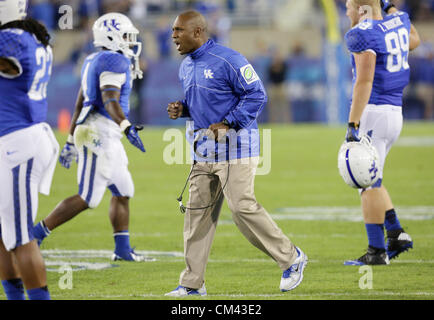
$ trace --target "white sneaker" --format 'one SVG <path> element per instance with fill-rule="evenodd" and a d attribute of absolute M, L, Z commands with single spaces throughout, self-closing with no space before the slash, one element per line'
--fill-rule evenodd
<path fill-rule="evenodd" d="M 128 261 L 143 262 L 147 262 L 156 261 L 156 259 L 151 257 L 147 257 L 143 255 L 135 253 L 133 249 L 129 250 L 131 251 L 119 253 L 114 252 L 112 255 L 111 260 L 114 261 Z"/>
<path fill-rule="evenodd" d="M 283 292 L 289 291 L 295 289 L 301 282 L 303 278 L 303 273 L 304 269 L 308 262 L 308 258 L 305 254 L 300 248 L 296 247 L 298 255 L 296 259 L 292 265 L 286 270 L 283 273 L 280 284 L 280 290 Z"/>
<path fill-rule="evenodd" d="M 204 283 L 200 289 L 195 289 L 187 288 L 181 285 L 177 287 L 177 288 L 170 292 L 165 294 L 165 296 L 180 297 L 184 297 L 190 295 L 195 295 L 206 296 L 207 294 L 205 286 L 205 284 Z"/>

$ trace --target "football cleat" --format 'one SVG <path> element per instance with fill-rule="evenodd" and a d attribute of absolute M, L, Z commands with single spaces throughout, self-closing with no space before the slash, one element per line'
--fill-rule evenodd
<path fill-rule="evenodd" d="M 153 258 L 145 257 L 146 256 L 135 253 L 133 249 L 130 250 L 130 251 L 122 252 L 114 252 L 111 258 L 112 261 L 130 261 L 141 262 L 154 261 L 157 259 Z"/>
<path fill-rule="evenodd" d="M 303 272 L 308 262 L 308 258 L 305 254 L 300 248 L 296 247 L 298 255 L 293 264 L 288 269 L 283 272 L 280 284 L 280 290 L 283 292 L 289 291 L 294 289 L 300 284 L 303 279 Z"/>
<path fill-rule="evenodd" d="M 344 265 L 353 265 L 357 266 L 368 265 L 387 265 L 390 263 L 389 258 L 385 251 L 385 250 L 378 249 L 373 247 L 369 246 L 367 250 L 367 253 L 359 258 L 354 260 L 348 260 L 344 262 Z"/>
<path fill-rule="evenodd" d="M 394 235 L 393 232 L 388 232 L 387 243 L 387 247 L 386 251 L 389 258 L 390 259 L 396 258 L 397 256 L 403 252 L 407 251 L 412 248 L 413 248 L 413 243 L 412 239 L 409 234 L 405 233 L 403 229 L 399 230 L 399 234 Z"/>
<path fill-rule="evenodd" d="M 165 296 L 178 297 L 185 297 L 190 295 L 194 295 L 205 296 L 207 295 L 205 284 L 204 283 L 200 289 L 194 289 L 185 287 L 180 285 L 177 288 L 170 292 L 165 294 Z"/>

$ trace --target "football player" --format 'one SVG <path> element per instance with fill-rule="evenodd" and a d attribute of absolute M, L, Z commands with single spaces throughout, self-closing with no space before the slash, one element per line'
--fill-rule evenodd
<path fill-rule="evenodd" d="M 360 190 L 363 215 L 369 242 L 367 253 L 359 258 L 345 262 L 346 265 L 368 265 L 389 264 L 389 259 L 396 257 L 413 246 L 413 242 L 411 238 L 403 229 L 398 219 L 392 202 L 387 190 L 382 181 L 385 159 L 393 144 L 399 136 L 403 125 L 402 106 L 403 89 L 408 85 L 410 69 L 408 61 L 409 51 L 414 50 L 421 42 L 415 27 L 411 24 L 408 14 L 397 10 L 389 0 L 346 0 L 347 15 L 351 21 L 353 28 L 345 35 L 345 41 L 352 55 L 353 75 L 353 94 L 346 139 L 348 141 L 359 141 L 361 135 L 367 135 L 371 137 L 373 146 L 378 150 L 380 161 L 378 174 L 380 178 L 371 188 Z M 387 231 L 387 248 L 384 239 L 384 225 Z M 385 12 L 384 17 L 381 10 Z"/>
<path fill-rule="evenodd" d="M 112 260 L 143 261 L 144 257 L 135 253 L 130 245 L 129 229 L 129 200 L 134 194 L 134 187 L 131 175 L 128 169 L 128 159 L 121 141 L 122 135 L 126 136 L 129 142 L 143 152 L 146 152 L 138 133 L 143 127 L 133 125 L 128 121 L 129 109 L 129 99 L 134 78 L 141 77 L 141 72 L 138 66 L 138 57 L 141 51 L 141 43 L 137 41 L 138 31 L 127 16 L 117 13 L 109 13 L 102 16 L 93 25 L 94 45 L 102 49 L 86 58 L 82 67 L 82 79 L 70 130 L 69 136 L 59 158 L 61 165 L 68 169 L 74 159 L 78 162 L 78 194 L 64 200 L 43 220 L 35 226 L 35 235 L 40 243 L 52 230 L 89 208 L 94 208 L 98 206 L 107 188 L 112 192 L 109 214 L 114 233 L 115 248 Z"/>
<path fill-rule="evenodd" d="M 32 231 L 33 224 L 37 214 L 38 204 L 38 193 L 49 194 L 59 148 L 57 141 L 49 125 L 45 123 L 47 112 L 47 87 L 50 77 L 53 58 L 51 48 L 49 44 L 50 38 L 45 26 L 34 20 L 26 17 L 27 2 L 23 0 L 1 0 L 0 5 L 0 179 L 2 186 L 0 194 L 0 277 L 7 299 L 12 300 L 25 300 L 25 287 L 29 300 L 49 300 L 50 296 L 47 286 L 45 264 Z"/>

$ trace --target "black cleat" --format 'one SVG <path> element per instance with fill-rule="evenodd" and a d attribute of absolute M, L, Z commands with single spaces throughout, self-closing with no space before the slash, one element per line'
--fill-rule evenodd
<path fill-rule="evenodd" d="M 400 253 L 407 251 L 413 247 L 413 242 L 409 234 L 405 233 L 403 229 L 399 229 L 401 230 L 396 230 L 387 232 L 387 249 L 386 251 L 389 258 L 390 259 L 396 258 Z"/>
<path fill-rule="evenodd" d="M 391 262 L 389 262 L 389 258 L 384 249 L 380 249 L 369 246 L 368 245 L 367 253 L 359 258 L 354 260 L 348 260 L 344 262 L 344 265 L 355 265 L 359 266 L 366 265 L 387 265 Z"/>

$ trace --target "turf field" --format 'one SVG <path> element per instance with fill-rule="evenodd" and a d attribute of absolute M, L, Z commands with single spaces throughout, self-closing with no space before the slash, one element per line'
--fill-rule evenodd
<path fill-rule="evenodd" d="M 273 216 L 280 227 L 310 258 L 302 284 L 294 291 L 285 294 L 278 291 L 281 272 L 274 262 L 247 242 L 231 221 L 231 215 L 225 203 L 222 211 L 206 274 L 208 296 L 199 299 L 240 300 L 351 299 L 434 299 L 434 169 L 434 123 L 416 123 L 406 122 L 399 141 L 389 155 L 384 180 L 398 210 L 402 225 L 413 238 L 416 247 L 393 261 L 389 266 L 378 266 L 368 270 L 343 265 L 344 259 L 357 258 L 366 252 L 367 241 L 359 207 L 359 194 L 344 184 L 337 170 L 337 153 L 345 134 L 345 128 L 314 125 L 267 126 L 260 129 L 271 129 L 272 142 L 271 173 L 257 177 L 255 186 L 257 199 Z M 109 191 L 97 209 L 87 211 L 56 230 L 41 244 L 48 270 L 48 284 L 53 299 L 85 300 L 102 299 L 168 299 L 163 295 L 177 286 L 179 275 L 183 268 L 183 216 L 178 209 L 177 198 L 184 184 L 189 169 L 189 165 L 168 165 L 163 162 L 163 151 L 170 143 L 163 141 L 164 128 L 147 128 L 141 134 L 147 150 L 147 154 L 142 154 L 125 142 L 136 189 L 136 195 L 131 202 L 130 232 L 132 245 L 156 260 L 142 263 L 112 262 L 108 259 L 114 247 L 111 227 L 108 217 Z M 69 170 L 57 166 L 50 197 L 41 196 L 37 221 L 43 218 L 64 198 L 76 193 L 76 164 Z M 58 141 L 62 147 L 67 136 L 58 134 Z"/>

